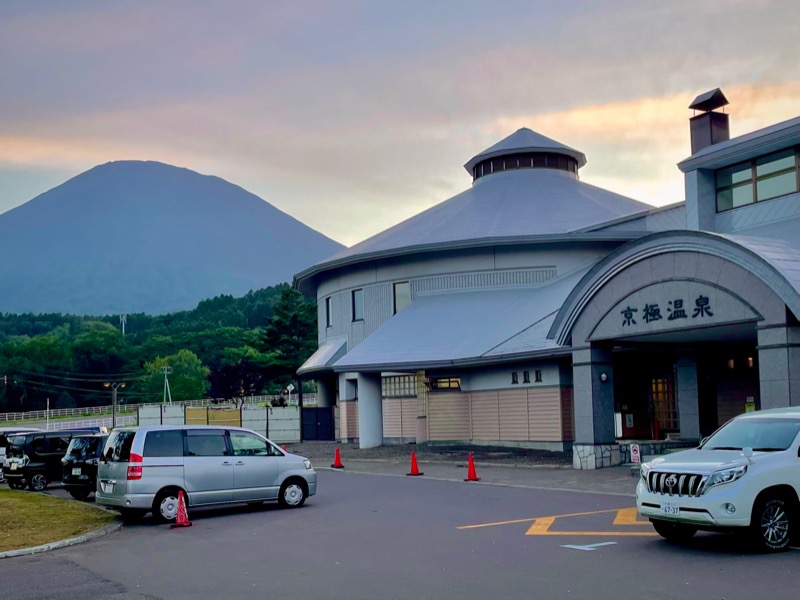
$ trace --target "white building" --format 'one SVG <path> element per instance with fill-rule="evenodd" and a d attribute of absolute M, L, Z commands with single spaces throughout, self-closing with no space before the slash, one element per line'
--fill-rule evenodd
<path fill-rule="evenodd" d="M 339 438 L 368 447 L 395 442 L 473 442 L 572 451 L 576 468 L 593 468 L 625 462 L 630 440 L 645 441 L 644 453 L 661 450 L 660 445 L 695 442 L 731 417 L 748 409 L 800 405 L 800 188 L 799 179 L 800 117 L 733 139 L 728 139 L 728 115 L 715 111 L 727 103 L 719 89 L 699 97 L 690 107 L 703 111 L 691 120 L 693 154 L 677 166 L 685 173 L 686 201 L 659 209 L 581 182 L 578 170 L 587 162 L 583 153 L 523 128 L 473 158 L 464 165 L 473 177 L 473 187 L 296 275 L 295 286 L 318 299 L 320 348 L 299 370 L 299 376 L 318 381 L 322 406 L 339 406 Z"/>

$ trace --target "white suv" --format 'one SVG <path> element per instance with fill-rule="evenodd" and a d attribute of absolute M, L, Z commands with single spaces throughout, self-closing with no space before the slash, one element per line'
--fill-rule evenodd
<path fill-rule="evenodd" d="M 789 548 L 790 537 L 800 532 L 800 407 L 746 413 L 731 420 L 709 437 L 697 448 L 671 454 L 643 464 L 636 492 L 637 507 L 641 515 L 649 518 L 658 533 L 667 540 L 682 541 L 691 537 L 699 530 L 748 533 L 758 548 L 765 551 L 780 551 Z"/>

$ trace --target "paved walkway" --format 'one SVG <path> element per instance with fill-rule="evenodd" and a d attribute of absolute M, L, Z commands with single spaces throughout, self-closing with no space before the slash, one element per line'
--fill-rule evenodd
<path fill-rule="evenodd" d="M 510 455 L 483 448 L 475 459 L 477 474 L 482 480 L 472 485 L 494 484 L 515 487 L 616 495 L 630 497 L 634 495 L 637 478 L 632 476 L 629 467 L 617 467 L 592 471 L 579 471 L 566 464 L 560 456 L 555 460 L 535 462 L 530 460 L 529 451 L 524 451 L 522 457 L 515 460 L 513 451 Z M 337 447 L 340 451 L 345 468 L 344 475 L 351 472 L 404 477 L 410 468 L 410 451 L 416 450 L 420 469 L 424 478 L 454 481 L 462 481 L 467 475 L 467 451 L 446 452 L 445 456 L 440 456 L 440 448 L 429 449 L 424 446 L 387 446 L 363 451 L 351 444 L 339 444 L 328 442 L 308 442 L 303 444 L 287 445 L 287 450 L 308 457 L 313 463 L 316 469 L 329 470 Z"/>

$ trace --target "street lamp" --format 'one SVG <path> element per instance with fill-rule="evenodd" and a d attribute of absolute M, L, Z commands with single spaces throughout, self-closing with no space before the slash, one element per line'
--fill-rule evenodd
<path fill-rule="evenodd" d="M 117 399 L 117 389 L 121 387 L 125 389 L 126 383 L 122 382 L 107 382 L 103 384 L 105 388 L 110 388 L 112 392 L 112 429 L 116 428 Z"/>

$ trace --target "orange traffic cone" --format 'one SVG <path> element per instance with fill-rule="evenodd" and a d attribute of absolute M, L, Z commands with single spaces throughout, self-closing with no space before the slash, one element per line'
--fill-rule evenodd
<path fill-rule="evenodd" d="M 420 476 L 425 473 L 420 472 L 418 466 L 415 451 L 411 451 L 411 471 L 406 476 Z"/>
<path fill-rule="evenodd" d="M 467 477 L 464 481 L 480 481 L 480 478 L 477 476 L 472 453 L 470 453 L 468 459 L 468 473 Z"/>
<path fill-rule="evenodd" d="M 187 511 L 183 494 L 183 491 L 179 491 L 178 500 L 178 516 L 177 514 L 176 522 L 170 525 L 171 528 L 186 527 L 191 527 L 192 523 L 188 519 Z"/>
<path fill-rule="evenodd" d="M 336 447 L 335 454 L 335 458 L 334 462 L 331 466 L 332 468 L 339 469 L 344 469 L 344 465 L 342 463 L 340 455 L 340 449 Z"/>

